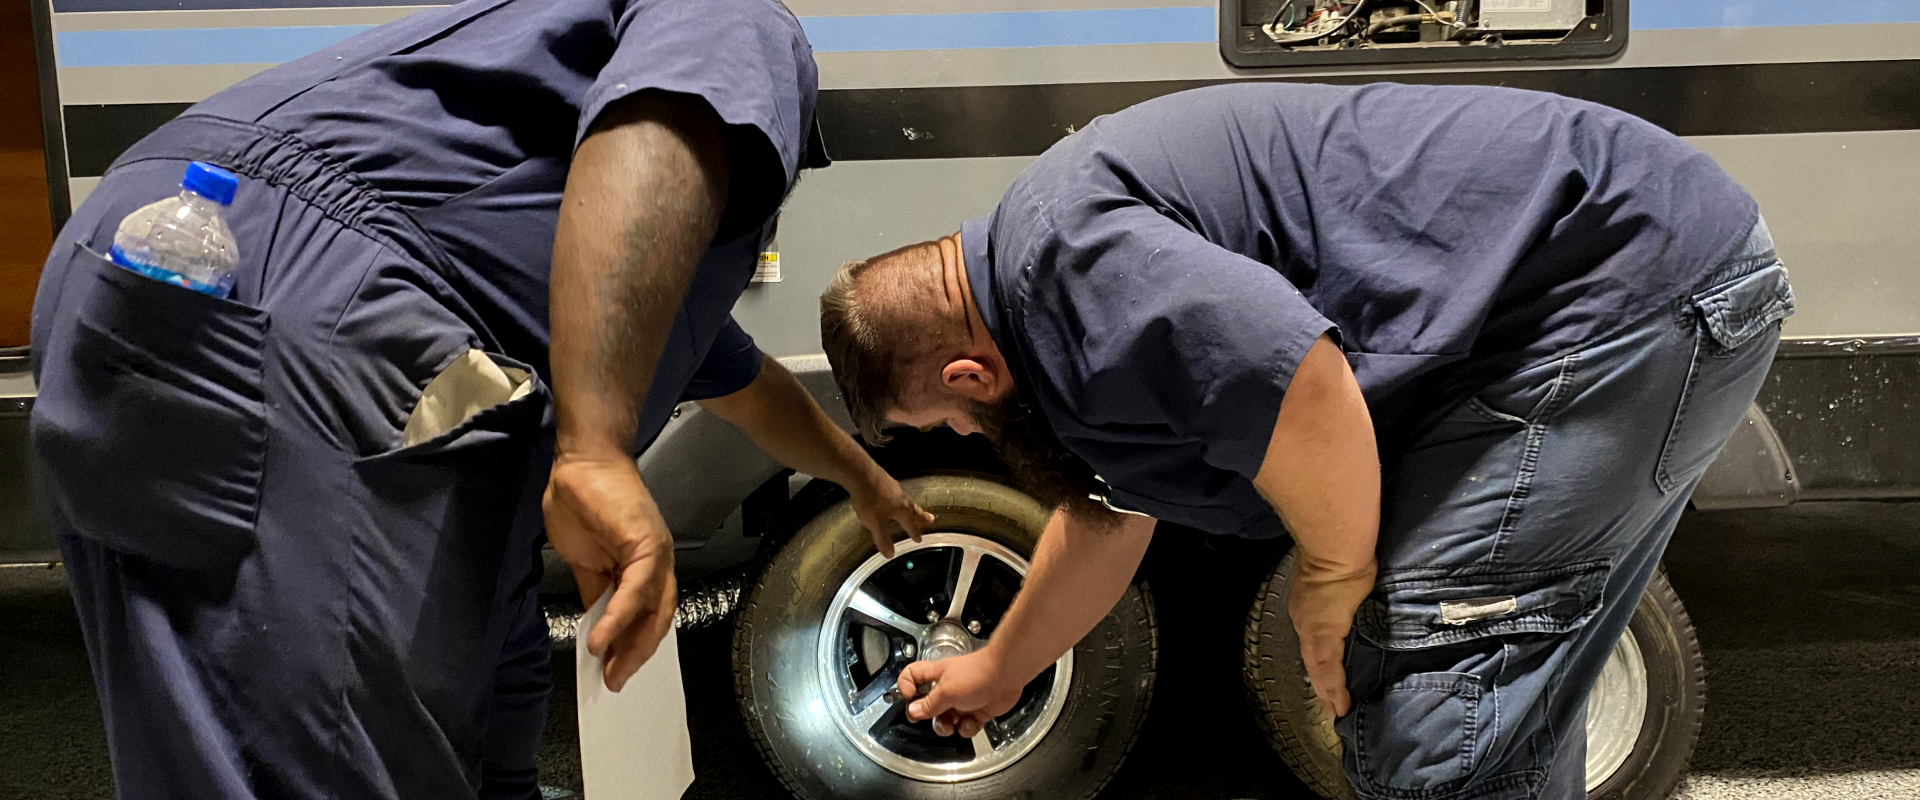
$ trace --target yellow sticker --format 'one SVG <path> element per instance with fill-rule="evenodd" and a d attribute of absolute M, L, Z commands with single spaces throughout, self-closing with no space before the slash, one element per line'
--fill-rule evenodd
<path fill-rule="evenodd" d="M 768 251 L 759 254 L 755 271 L 751 281 L 757 283 L 781 282 L 780 259 L 778 251 Z"/>

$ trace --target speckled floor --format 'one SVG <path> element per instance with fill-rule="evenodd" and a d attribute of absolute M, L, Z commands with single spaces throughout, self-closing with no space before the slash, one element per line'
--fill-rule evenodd
<path fill-rule="evenodd" d="M 1820 503 L 1779 510 L 1697 515 L 1685 521 L 1668 556 L 1670 576 L 1698 625 L 1710 668 L 1708 715 L 1684 800 L 1883 800 L 1920 798 L 1920 503 Z M 1133 757 L 1102 800 L 1278 800 L 1310 797 L 1262 743 L 1241 702 L 1237 666 L 1238 629 L 1255 563 L 1270 553 L 1257 546 L 1212 547 L 1195 539 L 1162 537 L 1148 558 L 1162 623 L 1162 662 L 1155 707 Z M 80 640 L 59 569 L 5 567 L 0 576 L 0 799 L 98 798 L 110 794 L 110 775 Z M 728 633 L 720 628 L 683 637 L 682 652 L 699 776 L 688 800 L 775 800 L 782 795 L 748 742 L 732 700 Z M 570 664 L 556 671 L 555 701 L 543 761 L 546 782 L 561 788 L 577 788 Z"/>

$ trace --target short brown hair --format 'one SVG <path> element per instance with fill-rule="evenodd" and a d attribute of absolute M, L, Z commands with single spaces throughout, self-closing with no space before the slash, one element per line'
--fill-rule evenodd
<path fill-rule="evenodd" d="M 950 340 L 942 326 L 925 311 L 927 302 L 940 291 L 938 244 L 925 241 L 867 259 L 847 262 L 840 268 L 821 297 L 821 340 L 846 406 L 860 435 L 873 446 L 886 444 L 886 413 L 912 394 L 911 368 L 936 355 Z"/>
<path fill-rule="evenodd" d="M 854 288 L 860 277 L 871 265 L 870 259 L 846 262 L 835 275 L 820 300 L 821 316 L 821 340 L 846 406 L 860 435 L 871 445 L 883 445 L 887 437 L 882 433 L 886 412 L 891 404 L 892 363 L 880 350 L 880 335 L 861 310 Z"/>

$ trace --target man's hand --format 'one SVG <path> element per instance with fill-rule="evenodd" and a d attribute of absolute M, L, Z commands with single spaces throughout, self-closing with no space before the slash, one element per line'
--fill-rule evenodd
<path fill-rule="evenodd" d="M 916 542 L 921 541 L 926 526 L 931 524 L 935 517 L 918 506 L 907 494 L 898 482 L 875 466 L 874 477 L 861 486 L 849 487 L 852 505 L 859 520 L 868 529 L 879 552 L 889 559 L 894 557 L 894 543 L 897 531 L 903 530 Z"/>
<path fill-rule="evenodd" d="M 1012 710 L 1023 692 L 1025 683 L 1008 674 L 992 649 L 988 647 L 972 653 L 931 662 L 916 662 L 908 665 L 896 683 L 902 699 L 910 701 L 906 714 L 909 721 L 933 720 L 934 731 L 941 736 L 957 735 L 971 739 L 991 720 Z M 934 684 L 925 697 L 916 699 L 919 685 Z"/>
<path fill-rule="evenodd" d="M 1290 584 L 1289 613 L 1300 641 L 1302 658 L 1316 696 L 1334 718 L 1345 716 L 1351 706 L 1343 664 L 1345 641 L 1358 608 L 1372 590 L 1377 570 L 1376 563 L 1370 562 L 1358 571 L 1343 572 L 1321 565 L 1303 553 L 1295 562 Z"/>
<path fill-rule="evenodd" d="M 606 687 L 617 692 L 652 655 L 671 627 L 677 605 L 672 536 L 630 458 L 593 460 L 563 457 L 556 461 L 543 501 L 549 541 L 572 568 L 584 604 L 593 605 L 610 585 L 615 588 L 604 615 L 584 639 L 589 652 L 603 659 Z"/>
<path fill-rule="evenodd" d="M 759 374 L 749 385 L 729 395 L 699 401 L 702 408 L 737 428 L 757 447 L 786 466 L 805 474 L 831 481 L 847 490 L 858 518 L 870 532 L 877 549 L 888 558 L 893 557 L 895 533 L 904 529 L 916 542 L 934 518 L 911 501 L 897 481 L 881 468 L 851 437 L 836 426 L 793 375 L 774 358 L 765 357 Z"/>

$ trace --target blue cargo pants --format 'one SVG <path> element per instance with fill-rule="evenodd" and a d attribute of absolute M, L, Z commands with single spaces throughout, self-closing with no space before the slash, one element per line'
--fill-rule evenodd
<path fill-rule="evenodd" d="M 1742 250 L 1665 309 L 1589 345 L 1501 379 L 1446 416 L 1385 470 L 1377 586 L 1356 617 L 1345 660 L 1354 709 L 1335 724 L 1344 746 L 1344 767 L 1358 796 L 1372 800 L 1577 800 L 1585 797 L 1585 702 L 1661 557 L 1691 491 L 1757 395 L 1778 343 L 1780 321 L 1793 312 L 1792 294 L 1763 222 L 1757 224 Z"/>
<path fill-rule="evenodd" d="M 119 798 L 250 798 L 535 798 L 534 761 L 548 690 L 546 630 L 537 607 L 540 494 L 550 459 L 549 402 L 537 375 L 503 353 L 448 278 L 445 257 L 404 213 L 328 159 L 286 134 L 225 120 L 189 117 L 171 123 L 123 155 L 61 233 L 43 275 L 32 322 L 39 393 L 31 425 L 43 495 L 61 543 L 103 710 Z M 241 177 L 229 219 L 242 256 L 234 298 L 217 299 L 135 275 L 102 258 L 123 215 L 173 193 L 190 158 L 219 164 Z M 480 357 L 522 379 L 526 390 L 429 437 L 408 436 L 416 406 L 430 381 Z"/>

